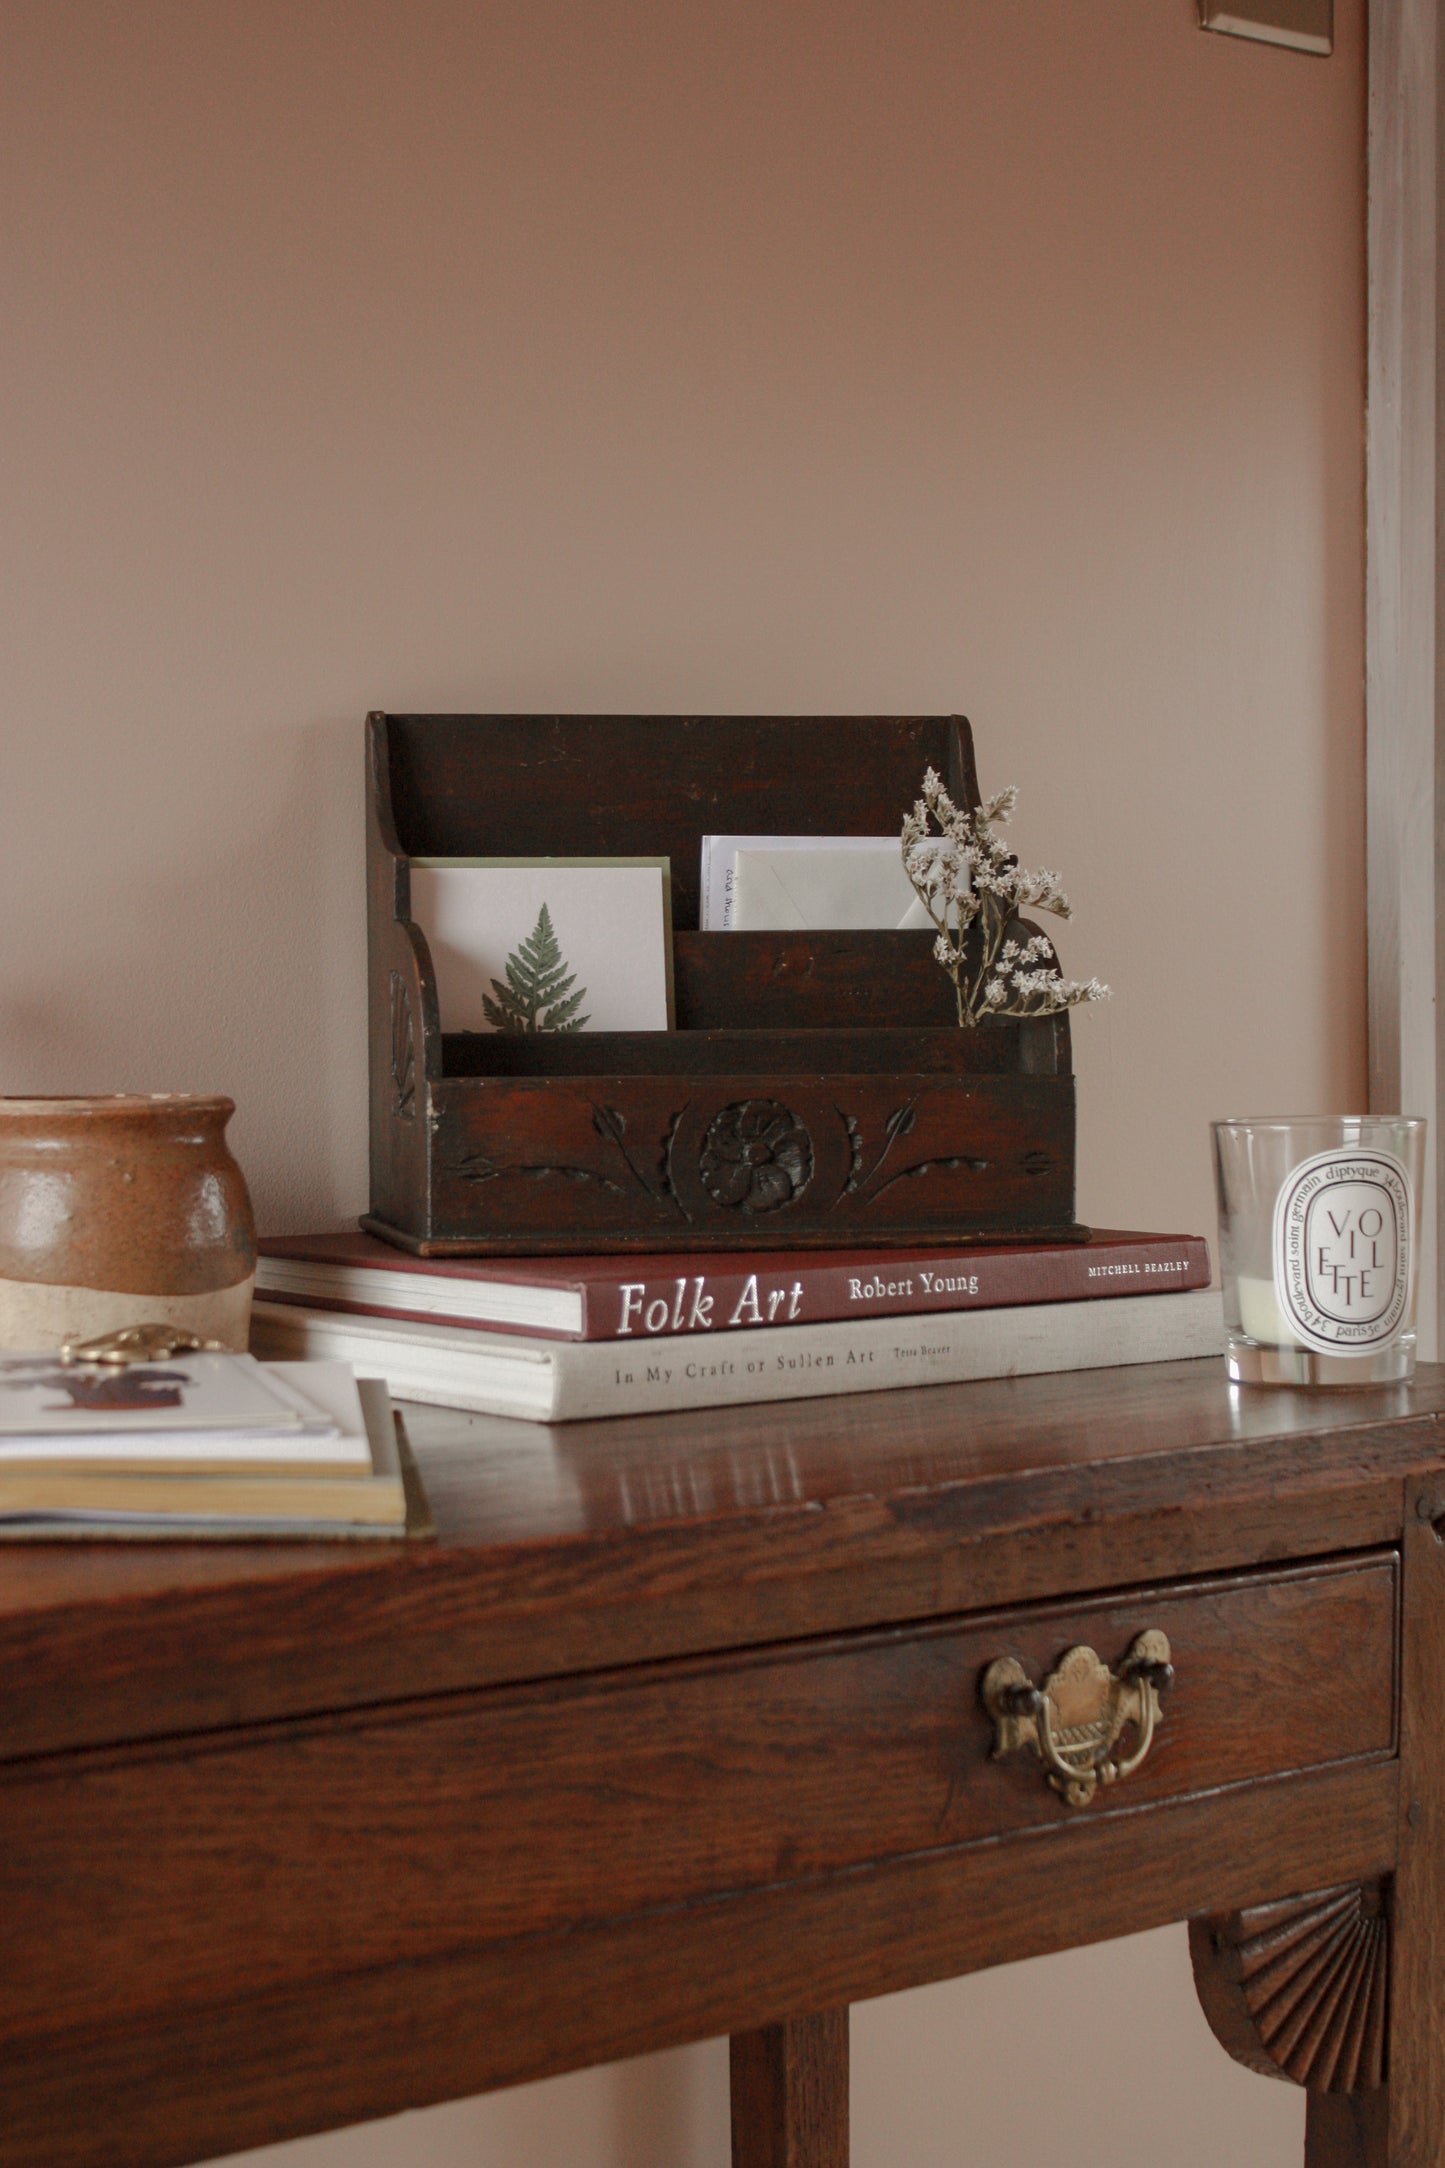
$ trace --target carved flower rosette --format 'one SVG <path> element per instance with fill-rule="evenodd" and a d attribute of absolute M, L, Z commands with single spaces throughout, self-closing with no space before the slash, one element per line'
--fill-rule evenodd
<path fill-rule="evenodd" d="M 699 1158 L 700 1180 L 715 1204 L 747 1214 L 771 1212 L 789 1204 L 808 1186 L 815 1161 L 811 1137 L 803 1122 L 791 1109 L 772 1099 L 739 1102 L 721 1109 L 708 1127 Z"/>

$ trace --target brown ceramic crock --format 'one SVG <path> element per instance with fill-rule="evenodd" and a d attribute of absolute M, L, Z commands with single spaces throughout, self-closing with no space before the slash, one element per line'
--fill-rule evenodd
<path fill-rule="evenodd" d="M 247 1186 L 223 1135 L 235 1105 L 229 1098 L 175 1095 L 0 1099 L 0 1347 L 42 1351 L 124 1326 L 152 1321 L 179 1326 L 239 1350 L 246 1348 L 255 1268 L 255 1232 Z"/>

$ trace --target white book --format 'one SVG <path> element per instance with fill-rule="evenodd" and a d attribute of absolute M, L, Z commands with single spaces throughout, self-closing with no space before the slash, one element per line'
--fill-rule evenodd
<path fill-rule="evenodd" d="M 177 1432 L 298 1433 L 307 1428 L 330 1427 L 328 1420 L 267 1374 L 251 1355 L 202 1351 L 126 1365 L 64 1360 L 53 1351 L 0 1353 L 0 1438 Z"/>
<path fill-rule="evenodd" d="M 640 1342 L 564 1342 L 489 1334 L 470 1327 L 418 1324 L 258 1300 L 253 1309 L 253 1348 L 266 1357 L 331 1357 L 384 1376 L 395 1397 L 540 1422 L 626 1415 L 1218 1355 L 1225 1343 L 1219 1290 L 1203 1289 L 1110 1299 L 734 1330 L 711 1339 L 695 1333 Z"/>
<path fill-rule="evenodd" d="M 79 1470 L 83 1469 L 205 1471 L 225 1469 L 370 1473 L 371 1448 L 355 1379 L 343 1363 L 316 1359 L 271 1370 L 245 1359 L 290 1414 L 295 1427 L 287 1430 L 248 1426 L 152 1429 L 114 1428 L 0 1435 L 0 1477 L 21 1470 Z"/>
<path fill-rule="evenodd" d="M 344 1366 L 313 1361 L 281 1367 L 288 1382 L 358 1431 L 365 1457 L 363 1466 L 302 1467 L 270 1463 L 180 1465 L 146 1462 L 120 1466 L 69 1461 L 56 1465 L 0 1465 L 0 1539 L 96 1535 L 145 1536 L 350 1535 L 401 1535 L 406 1531 L 406 1488 L 387 1389 L 378 1379 L 355 1380 Z"/>

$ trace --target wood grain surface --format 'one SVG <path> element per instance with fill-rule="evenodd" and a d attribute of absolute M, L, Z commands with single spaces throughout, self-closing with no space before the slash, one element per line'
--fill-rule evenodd
<path fill-rule="evenodd" d="M 929 1003 L 911 999 L 920 960 L 941 984 L 951 1012 L 953 993 L 927 947 L 928 936 L 894 932 L 834 936 L 846 948 L 826 973 L 829 980 L 872 970 L 893 993 L 892 1006 L 877 1025 L 810 1026 L 805 1015 L 780 1013 L 778 1024 L 740 1024 L 739 1017 L 758 1011 L 730 994 L 731 975 L 709 961 L 707 973 L 722 1021 L 708 1027 L 674 1033 L 667 1052 L 670 1075 L 704 1077 L 732 1073 L 754 1077 L 880 1075 L 932 1072 L 942 1076 L 1056 1075 L 1054 1040 L 1068 1013 L 961 1034 L 954 1016 L 932 1017 Z M 448 1079 L 511 1076 L 644 1076 L 657 1073 L 656 1048 L 646 1045 L 647 1034 L 592 1031 L 580 1035 L 544 1034 L 534 1039 L 500 1032 L 448 1032 L 443 1035 L 443 1075 Z M 720 942 L 710 935 L 681 936 L 688 958 L 758 942 L 781 943 L 786 937 L 738 934 Z M 868 944 L 925 942 L 921 959 L 912 948 L 869 955 Z M 820 977 L 817 957 L 810 947 L 806 974 L 800 959 L 797 976 L 806 985 Z M 857 1001 L 864 1014 L 883 1005 L 876 992 Z M 774 967 L 768 979 L 789 977 Z"/>
<path fill-rule="evenodd" d="M 313 1981 L 296 1990 L 221 2002 L 187 2001 L 160 2016 L 130 2017 L 129 2001 L 142 1950 L 113 1987 L 110 2020 L 102 2029 L 43 2032 L 0 2049 L 0 2168 L 159 2168 L 696 2039 L 744 2031 L 993 1964 L 1145 1929 L 1201 1911 L 1258 1903 L 1287 1885 L 1313 1887 L 1387 1872 L 1393 1861 L 1398 1790 L 1395 1764 L 1362 1763 L 1104 1818 L 1081 1817 L 1008 1840 L 936 1849 L 907 1859 L 523 1940 L 455 1947 L 437 1959 Z"/>
<path fill-rule="evenodd" d="M 700 840 L 704 834 L 894 834 L 918 794 L 927 765 L 942 771 L 954 795 L 971 807 L 979 802 L 971 733 L 963 717 L 526 715 L 395 715 L 385 718 L 388 797 L 396 845 L 409 855 L 590 855 L 597 852 L 670 857 L 675 922 L 680 929 L 699 925 Z"/>
<path fill-rule="evenodd" d="M 1383 2090 L 1352 2094 L 1312 2094 L 1308 2095 L 1305 2159 L 1306 2168 L 1388 2168 L 1388 2093 Z"/>
<path fill-rule="evenodd" d="M 996 1019 L 988 1030 L 958 1031 L 953 985 L 932 954 L 932 936 L 926 931 L 821 929 L 797 934 L 730 931 L 725 938 L 680 929 L 674 936 L 674 988 L 676 1023 L 679 1035 L 734 1032 L 746 1018 L 752 1036 L 774 1030 L 827 1027 L 876 1040 L 906 1028 L 917 1038 L 923 1026 L 948 1030 L 956 1043 L 952 1061 L 963 1071 L 1068 1074 L 1071 1064 L 1069 1012 L 1015 1022 Z M 1048 935 L 1029 920 L 1026 932 Z M 916 1066 L 916 1056 L 899 1067 Z"/>
<path fill-rule="evenodd" d="M 460 1943 L 490 1943 L 735 1891 L 827 1875 L 932 1848 L 1133 1811 L 1153 1801 L 1393 1751 L 1396 1566 L 1392 1557 L 1129 1595 L 1064 1610 L 1045 1607 L 944 1627 L 901 1629 L 771 1652 L 643 1667 L 550 1687 L 504 1688 L 380 1713 L 45 1763 L 0 1783 L 0 1920 L 28 1984 L 23 2003 L 0 2008 L 0 2038 L 43 2008 L 52 2027 L 98 2023 L 118 1969 L 132 1963 L 131 2009 L 256 1993 L 388 1962 L 424 1960 Z M 1073 1644 L 1086 1640 L 1113 1664 L 1146 1625 L 1169 1634 L 1177 1681 L 1146 1763 L 1080 1815 L 1058 1799 L 1033 1755 L 997 1761 L 977 1682 L 995 1656 L 1017 1656 L 1036 1680 Z"/>
<path fill-rule="evenodd" d="M 1445 1687 L 1445 1371 L 1425 1369 L 1411 1389 L 1337 1396 L 1232 1391 L 1213 1361 L 548 1429 L 434 1412 L 412 1425 L 440 1533 L 434 1546 L 51 1547 L 0 1554 L 0 2168 L 157 2168 L 716 2033 L 754 2034 L 931 1979 L 1202 1913 L 1242 1911 L 1336 1884 L 1394 1879 L 1388 2118 L 1311 2110 L 1311 2168 L 1422 2168 L 1445 2150 L 1438 2044 L 1445 1835 L 1436 1716 Z M 977 1680 L 995 1655 L 1016 1655 L 1036 1677 L 1079 1639 L 1115 1661 L 1145 1625 L 1170 1633 L 1177 1679 L 1149 1760 L 1083 1811 L 1066 1810 L 1031 1759 L 994 1762 Z M 784 2107 L 754 2118 L 774 2138 L 790 2124 Z"/>
<path fill-rule="evenodd" d="M 824 1245 L 950 1237 L 959 1232 L 1012 1237 L 1060 1235 L 1073 1225 L 1075 1095 L 1071 1076 L 951 1074 L 959 1033 L 929 1034 L 922 1069 L 897 1068 L 909 1047 L 855 1048 L 847 1031 L 833 1047 L 812 1046 L 808 1071 L 768 1069 L 734 1033 L 717 1053 L 736 1057 L 717 1074 L 665 1072 L 446 1077 L 430 1087 L 428 1236 L 453 1250 L 474 1235 L 488 1256 L 549 1249 L 569 1252 Z M 759 1108 L 802 1140 L 806 1177 L 783 1209 L 750 1210 L 708 1183 L 709 1150 L 720 1134 L 727 1142 L 744 1110 Z"/>
<path fill-rule="evenodd" d="M 1409 1487 L 1406 1504 L 1401 1670 L 1410 1715 L 1401 1732 L 1401 1815 L 1394 1892 L 1390 2019 L 1387 2048 L 1389 2104 L 1388 2143 L 1383 2156 L 1391 2168 L 1426 2168 L 1445 2157 L 1445 1785 L 1445 1741 L 1440 1714 L 1445 1704 L 1445 1481 L 1438 1475 Z"/>
<path fill-rule="evenodd" d="M 1403 1479 L 1444 1459 L 1445 1369 L 1423 1368 L 1410 1389 L 1330 1396 L 1230 1389 L 1219 1363 L 1206 1361 L 544 1428 L 500 1419 L 414 1409 L 408 1419 L 440 1533 L 434 1546 L 45 1546 L 7 1551 L 0 1566 L 0 1761 L 70 1747 L 204 1729 L 946 1615 L 1388 1543 L 1399 1534 Z"/>
<path fill-rule="evenodd" d="M 785 2021 L 732 2037 L 730 2051 L 731 2151 L 733 2168 L 849 2168 L 849 2012 L 845 2009 Z"/>

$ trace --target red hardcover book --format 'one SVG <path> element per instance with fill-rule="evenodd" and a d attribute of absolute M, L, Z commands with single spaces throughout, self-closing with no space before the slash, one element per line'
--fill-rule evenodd
<path fill-rule="evenodd" d="M 374 1315 L 581 1340 L 637 1339 L 758 1326 L 1056 1302 L 1205 1287 L 1210 1281 L 1209 1251 L 1202 1237 L 1096 1229 L 1084 1242 L 708 1255 L 541 1257 L 533 1259 L 423 1259 L 356 1232 L 272 1238 L 260 1242 L 256 1293 L 272 1300 Z"/>

